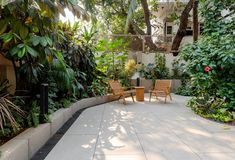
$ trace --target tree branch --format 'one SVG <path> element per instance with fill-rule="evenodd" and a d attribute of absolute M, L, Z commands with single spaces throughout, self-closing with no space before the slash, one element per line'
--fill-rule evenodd
<path fill-rule="evenodd" d="M 178 54 L 178 50 L 181 42 L 183 38 L 186 34 L 186 29 L 187 27 L 189 14 L 193 7 L 193 1 L 195 0 L 190 0 L 186 6 L 184 10 L 181 15 L 180 20 L 180 25 L 176 35 L 174 38 L 171 50 L 173 51 L 171 52 L 174 52 Z"/>
<path fill-rule="evenodd" d="M 136 35 L 144 35 L 146 36 L 145 38 L 145 42 L 147 46 L 148 46 L 150 50 L 155 51 L 162 51 L 165 49 L 161 48 L 158 48 L 154 42 L 152 40 L 151 35 L 148 36 L 147 37 L 144 31 L 140 28 L 133 22 L 131 22 L 129 30 L 129 33 Z"/>
<path fill-rule="evenodd" d="M 141 4 L 144 11 L 144 16 L 145 22 L 147 29 L 147 35 L 151 35 L 152 33 L 150 19 L 150 12 L 148 6 L 147 0 L 141 0 Z"/>

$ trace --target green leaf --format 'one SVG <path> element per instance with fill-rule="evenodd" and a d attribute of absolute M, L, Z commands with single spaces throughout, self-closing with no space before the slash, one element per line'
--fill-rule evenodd
<path fill-rule="evenodd" d="M 36 57 L 40 54 L 35 50 L 32 48 L 28 46 L 26 46 L 27 51 L 31 56 Z"/>
<path fill-rule="evenodd" d="M 13 47 L 10 51 L 9 51 L 12 56 L 14 56 L 16 54 L 18 54 L 16 53 L 20 51 L 19 50 L 18 46 Z"/>
<path fill-rule="evenodd" d="M 233 119 L 235 119 L 235 112 L 232 112 Z"/>
<path fill-rule="evenodd" d="M 40 40 L 40 44 L 44 47 L 48 46 L 47 45 L 47 39 L 45 37 L 41 37 Z"/>
<path fill-rule="evenodd" d="M 27 27 L 23 26 L 21 28 L 20 26 L 19 33 L 21 38 L 24 39 L 28 36 L 29 31 Z"/>
<path fill-rule="evenodd" d="M 13 33 L 14 37 L 15 37 L 20 40 L 21 40 L 20 36 L 15 33 Z"/>
<path fill-rule="evenodd" d="M 53 43 L 51 39 L 47 36 L 45 38 L 47 42 L 51 47 Z"/>
<path fill-rule="evenodd" d="M 20 58 L 24 57 L 24 56 L 26 53 L 26 48 L 24 46 L 20 51 L 19 49 L 18 56 Z"/>
<path fill-rule="evenodd" d="M 23 26 L 21 21 L 19 20 L 14 19 L 16 18 L 12 18 L 10 21 L 10 26 L 12 29 L 13 33 L 19 34 L 20 28 Z"/>
<path fill-rule="evenodd" d="M 227 110 L 227 108 L 222 108 L 218 110 L 222 113 L 225 113 Z"/>
<path fill-rule="evenodd" d="M 16 46 L 19 48 L 19 49 L 24 47 L 26 45 L 24 44 L 20 44 Z"/>
<path fill-rule="evenodd" d="M 40 42 L 40 38 L 42 37 L 37 36 L 33 36 L 31 39 L 31 41 L 33 45 L 33 46 L 37 46 Z"/>
<path fill-rule="evenodd" d="M 38 33 L 39 31 L 38 27 L 33 27 L 32 31 L 33 29 L 33 32 Z"/>
<path fill-rule="evenodd" d="M 0 34 L 4 33 L 6 31 L 7 27 L 7 20 L 3 19 L 4 20 L 0 20 L 0 27 L 1 25 L 0 30 Z"/>
<path fill-rule="evenodd" d="M 2 35 L 1 34 L 0 39 L 1 39 L 5 42 L 3 43 L 7 43 L 11 41 L 13 37 L 14 36 L 10 33 L 6 33 Z"/>

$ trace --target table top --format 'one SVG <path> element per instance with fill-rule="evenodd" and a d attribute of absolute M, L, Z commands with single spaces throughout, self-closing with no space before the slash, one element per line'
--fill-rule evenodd
<path fill-rule="evenodd" d="M 146 87 L 142 86 L 136 86 L 135 89 L 144 89 Z"/>

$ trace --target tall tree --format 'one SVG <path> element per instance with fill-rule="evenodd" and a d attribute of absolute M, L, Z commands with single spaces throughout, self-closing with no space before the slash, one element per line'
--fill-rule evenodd
<path fill-rule="evenodd" d="M 146 33 L 147 37 L 145 38 L 146 42 L 146 43 L 150 49 L 150 50 L 154 50 L 158 49 L 156 45 L 154 43 L 151 36 L 152 36 L 152 26 L 150 20 L 150 15 L 151 17 L 148 4 L 147 0 L 141 0 L 141 4 L 144 11 L 144 16 L 145 22 L 147 29 Z"/>
<path fill-rule="evenodd" d="M 194 12 L 196 17 L 195 18 L 197 21 L 195 21 L 195 27 L 197 24 L 197 30 L 196 28 L 195 32 L 198 33 L 198 20 L 197 12 L 198 0 L 194 0 L 190 0 L 187 4 L 182 13 L 181 14 L 180 21 L 180 25 L 176 35 L 173 41 L 172 48 L 172 52 L 178 54 L 178 50 L 180 45 L 183 38 L 186 34 L 186 30 L 188 22 L 188 18 L 191 10 L 192 10 L 193 6 L 195 6 L 195 12 Z M 152 50 L 156 50 L 160 49 L 153 43 L 151 36 L 152 32 L 151 28 L 152 28 L 150 21 L 150 13 L 147 0 L 141 0 L 141 4 L 144 12 L 144 18 L 147 31 L 146 35 L 148 35 L 150 36 L 145 39 L 148 47 Z M 132 23 L 132 27 L 138 34 L 142 34 L 145 32 L 139 28 Z M 195 39 L 197 39 L 198 35 L 199 34 L 193 34 L 195 35 Z M 195 1 L 195 3 L 193 2 Z"/>
<path fill-rule="evenodd" d="M 162 50 L 162 48 L 158 48 L 158 46 L 153 42 L 152 37 L 152 29 L 153 25 L 151 23 L 153 16 L 150 11 L 149 6 L 150 2 L 151 4 L 158 3 L 154 0 L 120 0 L 122 1 L 112 0 L 85 0 L 90 4 L 91 1 L 95 2 L 93 3 L 99 11 L 94 13 L 99 14 L 102 18 L 108 29 L 113 33 L 120 34 L 125 33 L 129 33 L 135 35 L 141 35 L 135 39 L 137 39 L 141 42 L 141 36 L 143 35 L 148 38 L 144 38 L 146 46 L 151 50 Z M 174 39 L 172 50 L 178 52 L 179 47 L 182 40 L 185 35 L 188 21 L 189 14 L 193 7 L 193 1 L 195 0 L 190 0 L 185 7 L 185 8 L 181 15 L 180 20 L 180 26 L 178 31 Z M 141 5 L 142 9 L 139 8 L 138 1 Z M 152 4 L 150 8 L 155 8 Z M 126 19 L 126 24 L 125 22 Z"/>

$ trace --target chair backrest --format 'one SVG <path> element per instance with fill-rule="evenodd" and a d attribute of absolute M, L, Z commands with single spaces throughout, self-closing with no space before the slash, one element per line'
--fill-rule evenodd
<path fill-rule="evenodd" d="M 124 91 L 122 87 L 119 82 L 115 80 L 112 80 L 108 82 L 112 91 L 114 95 L 122 93 Z"/>
<path fill-rule="evenodd" d="M 166 91 L 164 90 L 169 89 L 171 88 L 171 80 L 156 80 L 154 90 Z"/>

